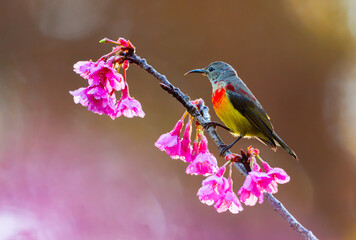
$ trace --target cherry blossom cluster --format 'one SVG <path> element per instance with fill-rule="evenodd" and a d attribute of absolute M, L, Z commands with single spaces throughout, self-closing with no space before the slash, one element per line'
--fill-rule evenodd
<path fill-rule="evenodd" d="M 74 71 L 88 81 L 88 86 L 69 92 L 73 97 L 76 104 L 80 103 L 91 111 L 100 115 L 104 114 L 109 116 L 114 119 L 122 115 L 129 118 L 136 116 L 143 118 L 145 114 L 142 109 L 140 102 L 130 96 L 128 85 L 126 79 L 126 71 L 129 66 L 129 62 L 125 60 L 122 53 L 131 51 L 135 51 L 134 46 L 127 40 L 121 38 L 116 41 L 105 39 L 99 42 L 108 42 L 113 43 L 116 45 L 110 53 L 101 57 L 97 62 L 89 61 L 80 61 L 74 64 Z M 121 97 L 118 102 L 115 95 L 116 91 L 121 91 Z M 119 73 L 122 68 L 123 74 Z"/>
<path fill-rule="evenodd" d="M 246 177 L 242 187 L 239 189 L 238 193 L 242 202 L 249 206 L 254 206 L 258 200 L 261 205 L 264 200 L 264 193 L 269 193 L 273 194 L 278 192 L 278 183 L 282 184 L 286 183 L 290 181 L 290 177 L 283 169 L 279 168 L 272 168 L 267 162 L 263 161 L 259 154 L 259 150 L 254 148 L 250 146 L 247 149 L 247 153 L 248 161 L 250 162 L 251 170 Z M 228 156 L 225 158 L 227 159 L 237 158 L 234 154 L 232 154 Z M 262 164 L 262 169 L 257 161 L 258 159 Z"/>
<path fill-rule="evenodd" d="M 159 139 L 156 141 L 155 146 L 161 150 L 166 152 L 173 159 L 179 159 L 190 164 L 188 166 L 186 169 L 186 174 L 208 176 L 214 174 L 218 171 L 217 161 L 215 157 L 209 152 L 207 140 L 203 133 L 204 130 L 200 124 L 196 124 L 196 134 L 195 141 L 191 145 L 192 123 L 193 118 L 190 116 L 185 128 L 182 139 L 180 139 L 181 132 L 183 127 L 185 117 L 189 114 L 186 111 L 181 118 L 176 124 L 172 131 L 168 133 L 161 135 Z M 194 102 L 201 101 L 201 99 Z"/>
<path fill-rule="evenodd" d="M 202 203 L 214 206 L 218 212 L 224 212 L 228 210 L 235 214 L 243 210 L 241 202 L 248 206 L 254 206 L 257 202 L 263 203 L 265 193 L 275 194 L 278 190 L 278 183 L 281 184 L 289 182 L 290 178 L 282 168 L 273 168 L 260 157 L 258 150 L 251 147 L 247 148 L 247 153 L 243 156 L 246 158 L 251 170 L 248 174 L 242 186 L 237 193 L 240 197 L 238 198 L 236 194 L 233 190 L 232 169 L 232 165 L 236 162 L 241 161 L 242 156 L 235 154 L 231 154 L 225 157 L 227 161 L 223 166 L 219 168 L 215 157 L 209 152 L 207 139 L 204 135 L 204 130 L 200 124 L 196 123 L 196 131 L 195 141 L 191 144 L 192 125 L 193 119 L 190 115 L 183 132 L 184 120 L 188 113 L 186 112 L 176 124 L 173 130 L 160 136 L 154 145 L 159 149 L 166 152 L 172 159 L 179 159 L 190 164 L 186 169 L 187 174 L 203 176 L 207 178 L 202 182 L 202 186 L 198 191 L 197 195 Z M 224 177 L 227 165 L 229 165 L 229 169 L 228 178 Z M 203 101 L 200 99 L 192 102 L 195 104 Z M 262 169 L 258 162 L 262 163 Z"/>

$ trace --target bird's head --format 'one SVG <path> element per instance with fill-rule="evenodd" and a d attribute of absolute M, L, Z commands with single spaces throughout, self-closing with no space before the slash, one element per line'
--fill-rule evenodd
<path fill-rule="evenodd" d="M 224 62 L 218 61 L 216 62 L 210 63 L 208 66 L 202 69 L 194 69 L 184 74 L 186 75 L 192 73 L 200 73 L 208 77 L 212 85 L 218 84 L 222 81 L 227 79 L 232 76 L 237 75 L 235 69 L 234 71 L 233 67 L 226 63 Z"/>

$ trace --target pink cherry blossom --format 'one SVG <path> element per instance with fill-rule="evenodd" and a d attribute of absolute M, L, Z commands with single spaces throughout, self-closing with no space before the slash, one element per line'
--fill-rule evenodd
<path fill-rule="evenodd" d="M 198 191 L 197 195 L 202 203 L 209 205 L 211 205 L 218 201 L 221 197 L 225 195 L 226 190 L 229 188 L 229 184 L 227 179 L 223 176 L 224 170 L 225 172 L 225 167 L 223 167 L 218 170 L 217 174 L 208 177 L 202 182 L 202 186 Z"/>
<path fill-rule="evenodd" d="M 240 193 L 240 200 L 246 204 L 244 205 L 254 206 L 257 202 L 258 199 L 261 205 L 262 204 L 264 200 L 263 192 L 271 192 L 272 182 L 272 178 L 267 174 L 261 171 L 261 170 L 257 163 L 255 163 L 251 172 L 250 171 L 243 184 L 243 185 L 238 192 L 239 195 Z"/>
<path fill-rule="evenodd" d="M 262 160 L 262 165 L 266 172 L 268 176 L 270 176 L 272 180 L 271 183 L 266 186 L 265 185 L 265 190 L 268 192 L 273 194 L 278 192 L 278 183 L 281 184 L 282 184 L 286 183 L 290 181 L 290 177 L 289 176 L 283 169 L 279 168 L 271 168 L 268 163 Z"/>
<path fill-rule="evenodd" d="M 202 182 L 202 187 L 198 191 L 197 195 L 198 195 L 200 201 L 205 204 L 210 205 L 215 204 L 214 206 L 219 213 L 224 212 L 228 210 L 233 213 L 237 213 L 243 210 L 243 208 L 235 193 L 233 192 L 232 187 L 232 182 L 231 178 L 227 179 L 223 176 L 226 167 L 222 166 L 215 175 L 210 176 Z"/>
<path fill-rule="evenodd" d="M 131 118 L 135 116 L 137 116 L 142 118 L 146 115 L 145 114 L 142 109 L 140 102 L 131 97 L 127 97 L 125 98 L 121 98 L 118 103 L 117 110 L 117 117 L 123 115 L 126 117 Z"/>
<path fill-rule="evenodd" d="M 116 99 L 114 93 L 110 96 L 107 91 L 100 86 L 91 86 L 93 87 L 81 88 L 70 92 L 70 94 L 73 95 L 74 101 L 77 105 L 79 103 L 87 108 L 91 111 L 98 114 L 105 114 L 109 116 L 113 119 L 116 117 Z"/>
<path fill-rule="evenodd" d="M 122 115 L 129 118 L 136 116 L 143 118 L 145 114 L 142 109 L 140 102 L 130 97 L 126 80 L 126 71 L 129 65 L 129 61 L 125 60 L 121 54 L 123 52 L 134 52 L 135 50 L 134 46 L 127 39 L 120 38 L 116 42 L 106 38 L 99 42 L 109 42 L 118 45 L 112 49 L 114 50 L 100 58 L 97 62 L 87 61 L 80 61 L 74 64 L 74 71 L 88 81 L 88 87 L 78 89 L 69 93 L 73 95 L 75 103 L 80 103 L 84 106 L 87 106 L 89 110 L 99 114 L 104 114 L 108 115 L 113 119 Z M 115 91 L 119 91 L 123 90 L 122 98 L 117 102 L 115 95 Z M 124 70 L 124 77 L 119 72 L 118 74 L 119 64 Z"/>
<path fill-rule="evenodd" d="M 186 126 L 183 136 L 183 137 L 181 140 L 181 144 L 180 159 L 187 162 L 191 162 L 192 160 L 192 147 L 190 143 L 191 143 L 191 134 L 192 130 L 191 127 L 192 123 L 191 119 L 190 119 Z"/>
<path fill-rule="evenodd" d="M 245 203 L 245 205 L 254 206 L 259 198 L 261 204 L 263 201 L 263 196 L 261 192 L 258 188 L 255 182 L 253 182 L 252 177 L 249 175 L 248 175 L 245 180 L 243 185 L 238 192 L 239 193 L 241 202 Z"/>
<path fill-rule="evenodd" d="M 103 84 L 106 88 L 109 93 L 110 93 L 114 90 L 118 91 L 125 88 L 125 85 L 124 80 L 122 75 L 116 72 L 116 70 L 112 68 L 112 67 L 102 60 L 99 60 L 90 70 L 90 74 L 88 79 L 89 85 L 96 85 Z"/>
<path fill-rule="evenodd" d="M 180 155 L 181 149 L 181 144 L 179 136 L 183 125 L 183 121 L 181 118 L 176 124 L 172 131 L 168 133 L 161 135 L 157 141 L 156 140 L 155 146 L 161 150 L 162 151 L 164 151 L 174 159 L 178 159 Z"/>
<path fill-rule="evenodd" d="M 84 78 L 88 80 L 89 86 L 84 88 L 80 88 L 74 91 L 70 91 L 70 94 L 73 95 L 74 101 L 75 103 L 79 103 L 87 107 L 91 111 L 98 114 L 105 114 L 109 116 L 114 120 L 117 116 L 116 102 L 117 102 L 114 92 L 116 90 L 121 90 L 125 85 L 124 80 L 121 74 L 117 73 L 114 69 L 102 60 L 97 61 L 99 62 L 85 61 L 77 62 L 74 66 L 74 71 L 79 74 Z"/>
<path fill-rule="evenodd" d="M 142 118 L 146 115 L 145 114 L 142 109 L 140 102 L 130 97 L 128 86 L 125 82 L 125 87 L 122 91 L 122 96 L 117 105 L 117 117 L 123 115 L 126 117 L 131 118 L 135 116 L 137 116 Z"/>
<path fill-rule="evenodd" d="M 230 178 L 228 182 L 229 182 L 229 186 L 224 195 L 219 198 L 216 202 L 214 206 L 217 210 L 219 213 L 224 212 L 228 210 L 232 213 L 236 214 L 241 211 L 243 210 L 243 208 L 239 200 L 234 192 L 233 193 L 232 186 L 232 179 Z"/>
<path fill-rule="evenodd" d="M 121 74 L 117 73 L 115 69 L 103 60 L 99 60 L 98 62 L 86 61 L 80 61 L 74 64 L 74 71 L 78 74 L 80 74 L 83 78 L 87 79 L 90 86 L 102 84 L 107 90 L 110 94 L 113 90 L 119 91 L 125 87 L 124 80 Z"/>
<path fill-rule="evenodd" d="M 214 156 L 210 153 L 201 153 L 197 155 L 197 156 L 189 165 L 186 170 L 186 174 L 208 176 L 212 174 L 217 171 L 217 162 Z"/>
<path fill-rule="evenodd" d="M 275 181 L 280 184 L 282 184 L 286 183 L 290 181 L 290 177 L 283 169 L 279 168 L 271 168 L 267 162 L 263 161 L 262 160 L 262 165 L 268 175 Z"/>
<path fill-rule="evenodd" d="M 187 174 L 196 175 L 200 175 L 207 176 L 213 174 L 218 171 L 217 161 L 215 157 L 209 151 L 207 145 L 207 140 L 205 136 L 203 135 L 201 141 L 199 145 L 199 152 L 187 168 L 186 171 Z"/>

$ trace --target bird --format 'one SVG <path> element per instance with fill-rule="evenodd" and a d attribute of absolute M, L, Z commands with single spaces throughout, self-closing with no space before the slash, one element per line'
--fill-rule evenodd
<path fill-rule="evenodd" d="M 238 76 L 234 68 L 230 65 L 221 61 L 211 62 L 207 67 L 200 69 L 195 69 L 188 72 L 185 75 L 193 73 L 200 73 L 208 78 L 212 85 L 212 99 L 213 107 L 217 115 L 226 126 L 217 122 L 209 122 L 204 125 L 204 127 L 219 126 L 229 130 L 237 139 L 229 145 L 224 145 L 219 154 L 222 155 L 234 145 L 238 141 L 242 138 L 255 138 L 272 149 L 274 151 L 276 151 L 277 147 L 281 147 L 287 151 L 293 158 L 297 159 L 297 155 L 275 132 L 269 116 L 260 103 L 244 83 Z"/>

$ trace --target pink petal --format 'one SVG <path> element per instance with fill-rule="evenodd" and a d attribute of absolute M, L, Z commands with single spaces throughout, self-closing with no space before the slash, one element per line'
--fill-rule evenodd
<path fill-rule="evenodd" d="M 205 185 L 207 186 L 202 186 L 198 191 L 197 195 L 199 196 L 199 200 L 203 203 L 208 205 L 212 205 L 219 197 L 218 193 L 214 191 L 214 189 L 212 185 Z"/>
<path fill-rule="evenodd" d="M 262 193 L 266 190 L 261 186 L 261 181 L 265 181 L 265 176 L 261 175 L 263 174 L 259 172 L 253 172 L 252 170 L 246 178 L 243 185 L 238 192 L 239 195 L 240 193 L 240 199 L 242 203 L 243 201 L 246 205 L 250 205 L 252 206 L 256 204 L 257 198 L 259 199 L 259 203 L 263 203 L 264 198 Z M 270 180 L 269 183 L 271 182 L 270 178 L 268 178 Z M 267 174 L 263 173 L 267 176 L 268 177 Z"/>
<path fill-rule="evenodd" d="M 236 214 L 241 211 L 243 210 L 243 208 L 235 193 L 231 191 L 227 191 L 225 195 L 218 200 L 214 206 L 217 210 L 219 213 L 224 212 L 228 210 L 233 213 Z"/>
<path fill-rule="evenodd" d="M 119 116 L 123 115 L 126 117 L 131 118 L 135 116 L 137 116 L 142 118 L 146 115 L 145 114 L 142 109 L 141 105 L 138 101 L 133 98 L 129 97 L 125 97 L 127 98 L 121 98 L 119 102 L 118 101 L 117 111 L 117 115 Z"/>
<path fill-rule="evenodd" d="M 240 193 L 240 197 L 241 203 L 242 201 L 245 205 L 250 206 L 254 206 L 257 202 L 258 198 L 249 191 L 247 191 L 244 189 L 240 189 L 238 193 L 239 195 Z"/>
<path fill-rule="evenodd" d="M 268 172 L 268 175 L 272 177 L 277 183 L 284 184 L 290 181 L 290 177 L 283 169 L 279 168 L 274 168 Z"/>
<path fill-rule="evenodd" d="M 225 166 L 223 166 L 219 168 L 216 174 L 216 176 L 220 177 L 224 175 L 222 174 L 224 174 L 226 169 Z"/>
<path fill-rule="evenodd" d="M 181 142 L 181 146 L 180 159 L 187 162 L 191 162 L 192 160 L 192 147 L 190 143 L 191 143 L 191 125 L 189 122 L 186 126 Z"/>
<path fill-rule="evenodd" d="M 189 165 L 186 170 L 187 175 L 188 174 L 195 175 L 200 175 L 207 176 L 216 173 L 218 170 L 216 158 L 211 154 L 209 153 L 201 153 L 196 156 L 196 157 Z"/>
<path fill-rule="evenodd" d="M 95 65 L 96 64 L 91 61 L 80 61 L 73 65 L 73 67 L 75 72 L 81 76 L 86 79 L 88 79 L 90 75 L 90 69 L 95 66 Z"/>
<path fill-rule="evenodd" d="M 73 97 L 74 101 L 76 104 L 80 103 L 84 106 L 88 106 L 88 101 L 86 96 L 87 88 L 80 88 L 78 89 L 73 91 L 69 91 L 69 92 Z"/>
<path fill-rule="evenodd" d="M 111 69 L 110 70 L 110 71 L 105 74 L 107 80 L 110 84 L 111 87 L 117 91 L 121 90 L 125 88 L 125 85 L 123 77 L 121 74 L 116 72 L 115 70 Z"/>
<path fill-rule="evenodd" d="M 290 177 L 283 169 L 279 168 L 274 168 L 270 167 L 270 166 L 267 162 L 263 161 L 262 160 L 263 167 L 268 175 L 272 177 L 273 179 L 277 181 L 277 183 L 283 184 L 288 182 L 290 181 Z"/>
<path fill-rule="evenodd" d="M 73 96 L 75 103 L 79 103 L 83 105 L 84 106 L 88 107 L 88 110 L 101 115 L 101 114 L 105 114 L 109 116 L 113 119 L 116 117 L 115 106 L 116 100 L 115 95 L 111 96 L 100 86 L 96 86 L 94 87 L 81 88 L 79 89 L 74 91 L 70 91 L 70 94 L 73 95 Z"/>
<path fill-rule="evenodd" d="M 199 145 L 199 151 L 200 153 L 204 153 L 209 151 L 208 148 L 208 143 L 207 138 L 203 135 Z"/>
<path fill-rule="evenodd" d="M 179 138 L 180 132 L 182 128 L 183 124 L 183 120 L 179 120 L 171 132 L 161 135 L 157 141 L 156 140 L 155 146 L 161 150 L 162 151 L 164 151 L 171 156 L 171 158 L 175 159 L 179 158 L 181 151 L 181 142 Z"/>
<path fill-rule="evenodd" d="M 174 159 L 175 159 L 179 158 L 180 150 L 180 142 L 178 137 L 177 136 L 173 136 L 169 133 L 159 136 L 161 137 L 156 141 L 155 146 L 161 150 L 162 151 L 164 151 Z"/>
<path fill-rule="evenodd" d="M 215 175 L 212 175 L 207 178 L 202 182 L 202 186 L 198 191 L 197 195 L 198 195 L 201 202 L 208 205 L 212 205 L 214 203 L 219 199 L 224 196 L 229 186 L 228 185 L 228 181 L 227 179 L 223 177 L 219 177 Z"/>
<path fill-rule="evenodd" d="M 176 124 L 172 131 L 171 130 L 171 134 L 179 137 L 181 132 L 181 130 L 183 126 L 183 121 L 180 119 Z"/>

